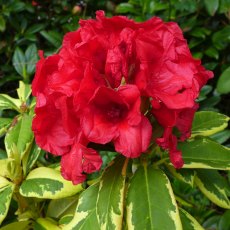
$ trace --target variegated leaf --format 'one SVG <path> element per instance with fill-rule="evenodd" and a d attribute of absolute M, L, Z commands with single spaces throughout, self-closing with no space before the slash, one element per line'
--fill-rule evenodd
<path fill-rule="evenodd" d="M 85 190 L 85 191 L 81 193 L 77 207 L 74 217 L 71 222 L 67 225 L 62 227 L 63 230 L 87 230 L 91 229 L 96 230 L 100 230 L 100 226 L 99 226 L 96 214 L 96 204 L 98 193 L 99 187 L 99 183 L 92 185 Z"/>
<path fill-rule="evenodd" d="M 193 121 L 192 128 L 192 137 L 199 135 L 204 136 L 210 136 L 225 129 L 228 125 L 229 117 L 225 115 L 216 112 L 210 111 L 201 111 L 196 113 Z"/>
<path fill-rule="evenodd" d="M 139 167 L 131 180 L 128 190 L 126 205 L 127 211 L 126 219 L 127 225 L 127 229 L 132 230 L 148 229 L 181 230 L 182 228 L 178 209 L 174 195 L 171 187 L 170 182 L 165 174 L 160 170 L 155 169 L 151 166 L 148 167 L 145 165 Z"/>
<path fill-rule="evenodd" d="M 178 148 L 182 151 L 184 163 L 183 168 L 202 168 L 213 169 L 226 170 L 230 170 L 230 148 L 225 147 L 214 141 L 210 139 L 205 137 L 206 138 L 195 138 L 195 140 L 187 142 L 179 143 Z"/>
<path fill-rule="evenodd" d="M 167 165 L 167 167 L 172 174 L 174 176 L 178 179 L 192 186 L 192 188 L 194 184 L 194 180 L 195 174 L 193 170 L 185 169 L 180 169 L 176 170 L 173 166 L 169 165 Z"/>
<path fill-rule="evenodd" d="M 66 197 L 71 196 L 79 192 L 83 189 L 81 184 L 77 185 L 73 185 L 72 182 L 65 180 L 61 175 L 60 171 L 50 168 L 44 167 L 40 167 L 31 171 L 27 177 L 23 182 L 19 190 L 21 195 L 27 197 L 47 198 L 50 199 L 58 199 Z"/>
<path fill-rule="evenodd" d="M 12 121 L 12 119 L 10 118 L 0 118 L 0 136 L 4 135 L 9 127 Z"/>
<path fill-rule="evenodd" d="M 204 230 L 204 228 L 200 225 L 196 219 L 183 209 L 181 208 L 179 208 L 180 214 L 180 216 L 182 224 L 184 230 Z"/>
<path fill-rule="evenodd" d="M 124 200 L 125 178 L 125 176 L 121 174 L 126 161 L 127 162 L 123 156 L 118 156 L 112 163 L 104 172 L 101 179 L 100 184 L 96 207 L 96 211 L 99 224 L 101 230 L 121 230 L 122 226 L 123 210 Z"/>
<path fill-rule="evenodd" d="M 0 177 L 0 210 L 0 225 L 5 218 L 8 212 L 12 196 L 14 191 L 14 187 L 15 187 L 13 183 L 9 182 L 9 181 L 2 177 Z"/>
<path fill-rule="evenodd" d="M 230 209 L 230 202 L 227 195 L 227 190 L 230 191 L 230 186 L 228 182 L 215 170 L 199 169 L 200 170 L 196 170 L 197 174 L 195 178 L 195 183 L 204 194 L 208 198 L 214 203 L 219 206 L 223 208 Z"/>

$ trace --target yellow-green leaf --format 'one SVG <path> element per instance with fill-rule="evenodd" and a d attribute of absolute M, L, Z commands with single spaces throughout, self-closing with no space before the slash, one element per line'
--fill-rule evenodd
<path fill-rule="evenodd" d="M 10 129 L 6 135 L 5 140 L 6 152 L 7 150 L 8 157 L 11 157 L 13 152 L 17 151 L 20 156 L 20 158 L 23 158 L 24 154 L 28 151 L 29 151 L 34 138 L 33 133 L 31 128 L 32 122 L 32 116 L 26 115 L 28 114 L 23 114 L 19 119 L 16 125 Z"/>
<path fill-rule="evenodd" d="M 5 94 L 0 94 L 0 110 L 8 109 L 12 109 L 17 111 L 21 111 L 20 110 L 21 101 L 18 99 L 13 98 Z"/>
<path fill-rule="evenodd" d="M 19 98 L 22 102 L 26 102 L 29 97 L 31 93 L 31 85 L 27 84 L 26 84 L 22 81 L 20 81 L 19 84 L 19 88 L 17 89 L 17 93 Z"/>
<path fill-rule="evenodd" d="M 127 212 L 126 219 L 127 224 L 127 228 L 133 230 L 148 229 L 181 230 L 182 228 L 181 222 L 178 209 L 174 195 L 171 187 L 170 182 L 165 174 L 160 170 L 154 169 L 153 167 L 144 165 L 138 168 L 130 182 L 128 189 L 126 205 Z"/>
<path fill-rule="evenodd" d="M 47 230 L 59 230 L 62 228 L 58 227 L 58 225 L 53 219 L 49 218 L 39 218 L 36 221 L 35 225 L 34 223 L 34 230 L 42 230 L 40 229 L 44 230 L 42 229 Z"/>
<path fill-rule="evenodd" d="M 227 195 L 227 190 L 230 191 L 230 186 L 228 182 L 215 170 L 199 169 L 200 170 L 196 170 L 197 174 L 195 178 L 195 183 L 204 194 L 208 198 L 214 203 L 219 206 L 223 208 L 230 209 L 230 202 Z"/>
<path fill-rule="evenodd" d="M 50 199 L 58 199 L 66 197 L 71 196 L 79 192 L 83 189 L 81 184 L 75 185 L 72 184 L 72 182 L 65 180 L 61 175 L 60 171 L 50 168 L 44 167 L 40 167 L 31 171 L 27 177 L 23 182 L 20 188 L 20 192 L 22 196 L 29 197 L 45 198 Z"/>
<path fill-rule="evenodd" d="M 205 136 L 210 136 L 225 129 L 228 125 L 229 117 L 225 115 L 216 112 L 210 111 L 200 111 L 202 112 L 197 112 L 195 115 L 192 126 L 192 137 L 194 137 L 198 135 Z"/>

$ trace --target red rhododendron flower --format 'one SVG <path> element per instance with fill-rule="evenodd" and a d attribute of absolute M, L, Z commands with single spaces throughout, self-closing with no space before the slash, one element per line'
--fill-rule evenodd
<path fill-rule="evenodd" d="M 87 146 L 91 143 L 102 144 L 113 143 L 115 150 L 127 157 L 132 158 L 138 157 L 148 149 L 154 128 L 145 114 L 151 114 L 164 130 L 163 136 L 156 140 L 158 145 L 169 152 L 171 162 L 177 168 L 181 168 L 183 164 L 183 153 L 177 149 L 177 141 L 183 141 L 190 137 L 193 116 L 198 107 L 195 101 L 202 87 L 213 74 L 202 67 L 200 61 L 193 58 L 180 28 L 173 22 L 165 23 L 160 18 L 154 17 L 144 23 L 137 23 L 122 16 L 115 16 L 111 18 L 106 18 L 103 11 L 98 11 L 95 19 L 81 20 L 79 30 L 65 34 L 61 50 L 56 54 L 45 58 L 40 50 L 40 60 L 37 64 L 35 77 L 32 86 L 33 95 L 37 98 L 33 128 L 37 144 L 43 149 L 61 157 L 61 170 L 64 177 L 76 184 L 86 180 L 86 173 L 91 173 L 100 169 L 102 162 L 99 152 Z M 174 133 L 175 128 L 179 131 L 179 135 Z"/>

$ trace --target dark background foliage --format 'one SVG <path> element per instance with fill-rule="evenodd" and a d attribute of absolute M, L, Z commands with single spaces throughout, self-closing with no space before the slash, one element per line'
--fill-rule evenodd
<path fill-rule="evenodd" d="M 118 15 L 125 15 L 137 21 L 143 21 L 157 15 L 166 21 L 174 21 L 178 23 L 182 29 L 187 40 L 193 56 L 200 59 L 206 68 L 213 71 L 215 76 L 202 90 L 199 98 L 200 110 L 215 110 L 230 116 L 230 6 L 230 0 L 128 0 L 130 1 L 120 0 L 115 1 L 101 0 L 94 1 L 92 0 L 78 1 L 58 0 L 26 1 L 14 0 L 0 0 L 0 93 L 4 93 L 16 97 L 16 90 L 19 80 L 23 80 L 26 83 L 31 83 L 38 58 L 37 52 L 41 49 L 48 55 L 58 51 L 65 33 L 77 29 L 79 18 L 85 18 L 94 17 L 96 10 L 101 9 L 106 11 L 107 16 Z M 187 208 L 206 228 L 216 227 L 223 211 L 213 205 L 196 190 L 176 181 L 173 186 L 175 192 L 181 195 L 194 206 L 190 207 L 189 204 Z M 228 129 L 219 133 L 217 138 L 221 144 L 229 145 L 230 130 Z M 14 117 L 14 112 L 5 110 L 7 111 L 0 112 L 0 117 Z M 0 148 L 3 148 L 3 137 L 0 140 Z"/>

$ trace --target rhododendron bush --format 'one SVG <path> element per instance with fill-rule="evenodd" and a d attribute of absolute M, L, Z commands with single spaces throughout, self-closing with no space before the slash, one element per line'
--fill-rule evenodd
<path fill-rule="evenodd" d="M 222 208 L 230 209 L 229 192 L 222 189 L 227 183 L 218 170 L 230 170 L 230 157 L 229 148 L 223 146 L 208 136 L 218 133 L 227 127 L 229 118 L 222 114 L 212 111 L 197 111 L 199 107 L 198 98 L 202 88 L 214 74 L 202 66 L 200 60 L 193 58 L 181 29 L 175 22 L 166 22 L 155 16 L 144 22 L 136 22 L 123 16 L 106 17 L 104 11 L 97 11 L 95 19 L 79 20 L 80 28 L 75 31 L 66 33 L 61 46 L 57 53 L 47 56 L 40 50 L 34 78 L 32 84 L 32 94 L 36 99 L 26 104 L 31 93 L 30 86 L 21 82 L 18 91 L 19 100 L 1 93 L 0 104 L 1 109 L 14 109 L 19 112 L 5 137 L 5 144 L 8 158 L 1 161 L 2 170 L 0 184 L 4 184 L 1 189 L 0 198 L 6 205 L 0 209 L 0 218 L 2 222 L 8 211 L 11 199 L 14 195 L 19 204 L 18 211 L 19 221 L 35 221 L 34 229 L 165 229 L 203 229 L 197 220 L 185 210 L 186 201 L 174 194 L 175 186 L 170 185 L 175 180 L 179 180 L 190 186 L 195 186 L 216 205 Z M 39 199 L 53 199 L 48 206 L 46 214 L 39 215 L 40 200 L 34 206 L 31 201 L 34 197 Z M 54 211 L 65 199 L 65 205 L 74 205 L 74 211 L 69 211 L 60 217 Z M 54 164 L 36 163 L 41 154 L 56 160 Z M 17 141 L 23 132 L 23 141 Z"/>
<path fill-rule="evenodd" d="M 40 51 L 40 60 L 37 65 L 36 74 L 32 86 L 33 94 L 37 99 L 33 128 L 37 144 L 42 148 L 56 155 L 61 155 L 61 171 L 65 179 L 72 180 L 74 184 L 82 182 L 86 179 L 86 174 L 99 170 L 102 163 L 99 153 L 94 149 L 86 147 L 89 143 L 106 144 L 113 142 L 116 152 L 130 158 L 137 158 L 146 152 L 152 140 L 152 131 L 154 134 L 154 126 L 150 123 L 154 118 L 164 129 L 163 135 L 156 139 L 157 144 L 169 152 L 171 162 L 177 168 L 181 168 L 183 164 L 181 151 L 177 147 L 178 139 L 182 141 L 190 137 L 192 120 L 198 107 L 196 100 L 202 87 L 213 74 L 202 67 L 199 60 L 195 60 L 190 52 L 186 41 L 183 37 L 181 29 L 173 22 L 165 23 L 159 18 L 155 17 L 143 23 L 137 23 L 124 17 L 118 16 L 106 18 L 103 11 L 98 11 L 96 19 L 84 20 L 80 21 L 81 28 L 74 32 L 67 33 L 64 38 L 62 46 L 58 54 L 44 58 Z M 180 133 L 177 137 L 173 132 L 173 128 L 177 128 Z"/>

